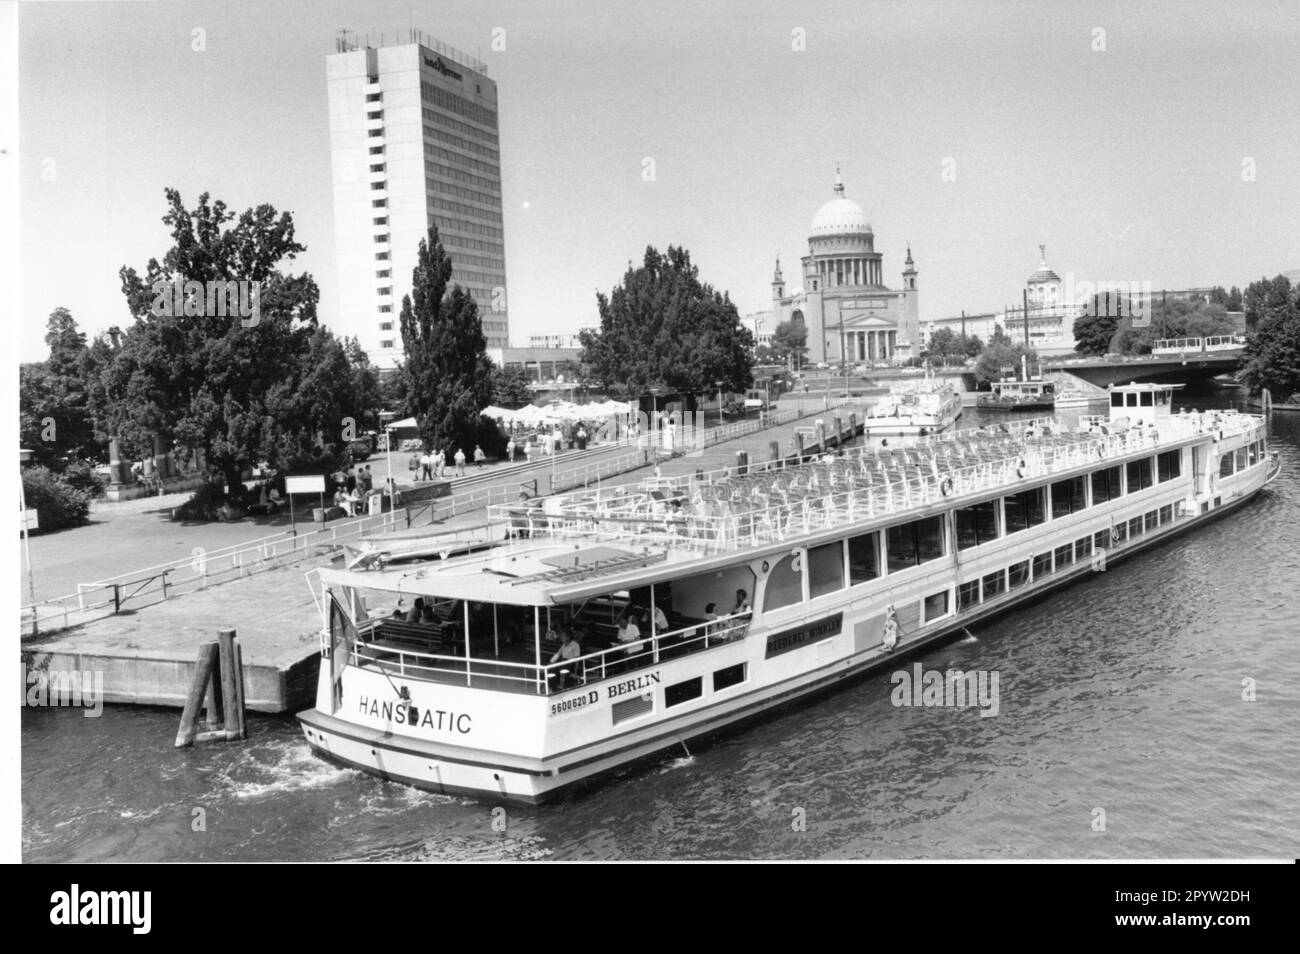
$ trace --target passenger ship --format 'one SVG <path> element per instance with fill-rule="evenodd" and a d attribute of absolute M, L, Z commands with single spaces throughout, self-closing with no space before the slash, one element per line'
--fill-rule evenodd
<path fill-rule="evenodd" d="M 934 434 L 950 426 L 962 413 L 961 398 L 949 382 L 931 378 L 919 384 L 899 385 L 868 412 L 864 420 L 864 436 L 922 435 Z"/>
<path fill-rule="evenodd" d="M 1275 476 L 1281 463 L 1267 451 L 1264 419 L 1231 411 L 1173 414 L 1170 385 L 1112 387 L 1110 416 L 1071 430 L 1041 419 L 919 440 L 914 448 L 859 448 L 839 456 L 657 481 L 648 487 L 589 490 L 560 497 L 544 510 L 496 506 L 484 526 L 436 537 L 379 540 L 352 554 L 347 566 L 320 571 L 323 594 L 322 666 L 315 708 L 298 715 L 311 748 L 324 757 L 424 789 L 530 803 L 846 679 L 916 650 L 1243 504 Z M 580 648 L 558 656 L 555 636 L 571 626 L 586 634 Z M 628 608 L 652 608 L 638 634 L 617 622 Z M 883 634 L 891 616 L 902 636 L 894 646 Z"/>
<path fill-rule="evenodd" d="M 1055 399 L 1054 384 L 1039 379 L 1027 380 L 1009 378 L 993 383 L 990 392 L 980 394 L 977 399 L 977 407 L 986 410 L 1017 411 L 1050 411 L 1054 409 Z"/>

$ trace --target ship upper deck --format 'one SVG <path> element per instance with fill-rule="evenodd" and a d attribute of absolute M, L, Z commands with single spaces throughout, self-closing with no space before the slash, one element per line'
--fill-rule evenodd
<path fill-rule="evenodd" d="M 549 603 L 580 597 L 583 592 L 608 592 L 612 586 L 669 578 L 749 550 L 853 526 L 1022 488 L 1026 483 L 1146 451 L 1167 450 L 1199 436 L 1243 434 L 1261 425 L 1261 418 L 1232 411 L 1170 414 L 1156 426 L 1089 419 L 1074 431 L 1049 418 L 1018 422 L 921 438 L 910 447 L 863 447 L 797 465 L 778 462 L 643 482 L 640 486 L 591 489 L 538 501 L 489 507 L 491 522 L 465 540 L 447 543 L 444 551 L 425 564 L 381 564 L 349 583 L 389 588 L 394 580 L 407 591 L 509 603 Z"/>

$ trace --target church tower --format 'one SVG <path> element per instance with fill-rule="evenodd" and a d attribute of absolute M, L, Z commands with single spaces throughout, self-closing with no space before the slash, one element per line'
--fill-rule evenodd
<path fill-rule="evenodd" d="M 774 274 L 772 282 L 772 297 L 773 301 L 779 301 L 785 297 L 783 278 L 778 255 L 776 259 Z"/>

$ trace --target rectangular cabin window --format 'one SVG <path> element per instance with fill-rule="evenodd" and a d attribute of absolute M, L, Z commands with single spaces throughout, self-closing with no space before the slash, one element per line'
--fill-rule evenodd
<path fill-rule="evenodd" d="M 612 724 L 617 725 L 621 723 L 647 714 L 653 711 L 653 695 L 648 693 L 643 696 L 636 697 L 615 702 L 611 705 Z"/>
<path fill-rule="evenodd" d="M 746 663 L 741 663 L 713 672 L 713 692 L 717 692 L 746 682 Z"/>
<path fill-rule="evenodd" d="M 1057 569 L 1066 567 L 1074 562 L 1073 544 L 1065 544 L 1055 549 L 1054 554 L 1054 564 Z"/>
<path fill-rule="evenodd" d="M 1253 442 L 1248 445 L 1248 466 L 1254 466 L 1258 461 L 1258 456 L 1257 452 L 1258 446 L 1257 442 Z"/>
<path fill-rule="evenodd" d="M 1107 530 L 1097 531 L 1092 538 L 1091 542 L 1096 550 L 1104 550 L 1112 545 L 1111 532 Z"/>
<path fill-rule="evenodd" d="M 1129 392 L 1126 397 L 1125 407 L 1136 407 L 1138 404 L 1136 392 Z"/>
<path fill-rule="evenodd" d="M 1011 565 L 1008 569 L 1009 588 L 1013 589 L 1028 583 L 1030 576 L 1030 564 L 1028 559 Z"/>
<path fill-rule="evenodd" d="M 1160 522 L 1163 526 L 1173 521 L 1173 504 L 1169 505 L 1166 505 L 1160 509 L 1159 514 Z"/>
<path fill-rule="evenodd" d="M 1143 518 L 1141 516 L 1130 519 L 1127 524 L 1128 530 L 1128 536 L 1130 539 L 1139 536 L 1143 533 Z"/>
<path fill-rule="evenodd" d="M 1235 470 L 1239 472 L 1244 470 L 1247 466 L 1247 453 L 1245 447 L 1240 447 L 1235 452 L 1236 459 Z"/>
<path fill-rule="evenodd" d="M 1123 392 L 1112 392 L 1111 397 L 1111 408 L 1122 408 L 1124 405 L 1123 401 L 1124 397 Z"/>
<path fill-rule="evenodd" d="M 1077 540 L 1075 545 L 1076 559 L 1081 560 L 1088 558 L 1092 554 L 1094 541 L 1092 536 L 1086 536 Z"/>
<path fill-rule="evenodd" d="M 1084 476 L 1079 476 L 1051 484 L 1052 515 L 1054 520 L 1086 509 L 1086 481 Z"/>
<path fill-rule="evenodd" d="M 1000 570 L 984 576 L 982 582 L 983 598 L 987 600 L 1002 593 L 1006 590 L 1006 570 Z"/>
<path fill-rule="evenodd" d="M 850 584 L 855 585 L 880 577 L 879 552 L 879 532 L 873 532 L 850 538 L 847 542 Z"/>
<path fill-rule="evenodd" d="M 1038 487 L 1005 497 L 1003 502 L 1006 530 L 1008 535 L 1043 523 L 1045 518 L 1044 493 L 1045 488 Z"/>
<path fill-rule="evenodd" d="M 1032 569 L 1034 580 L 1052 573 L 1052 553 L 1039 554 L 1034 556 Z"/>
<path fill-rule="evenodd" d="M 980 582 L 979 579 L 959 584 L 957 597 L 958 605 L 958 612 L 963 611 L 978 604 L 980 600 Z"/>
<path fill-rule="evenodd" d="M 669 708 L 702 697 L 702 677 L 697 677 L 666 687 L 664 692 L 665 708 Z"/>
<path fill-rule="evenodd" d="M 1112 527 L 1111 532 L 1111 540 L 1112 544 L 1121 543 L 1128 539 L 1127 528 L 1126 522 L 1121 521 Z"/>
<path fill-rule="evenodd" d="M 943 529 L 942 516 L 938 515 L 887 528 L 886 549 L 889 572 L 897 572 L 943 556 Z"/>
<path fill-rule="evenodd" d="M 1140 406 L 1147 407 L 1154 407 L 1154 396 L 1153 392 L 1147 391 L 1140 394 Z"/>
<path fill-rule="evenodd" d="M 844 588 L 844 559 L 842 542 L 837 541 L 833 543 L 811 548 L 808 554 L 808 567 L 810 595 L 813 598 Z"/>
<path fill-rule="evenodd" d="M 949 591 L 947 589 L 926 597 L 924 601 L 924 622 L 928 623 L 947 615 L 949 611 Z"/>
<path fill-rule="evenodd" d="M 1159 483 L 1178 478 L 1181 474 L 1181 451 L 1175 450 L 1158 454 L 1157 459 L 1157 475 Z"/>
<path fill-rule="evenodd" d="M 1145 532 L 1149 533 L 1158 528 L 1159 524 L 1159 514 L 1158 510 L 1154 510 L 1144 515 L 1144 528 Z"/>
<path fill-rule="evenodd" d="M 1152 486 L 1152 465 L 1151 458 L 1143 458 L 1138 460 L 1130 461 L 1126 464 L 1127 492 L 1133 493 Z"/>
<path fill-rule="evenodd" d="M 772 570 L 766 582 L 764 600 L 764 611 L 767 612 L 803 601 L 802 572 L 794 569 L 795 555 L 791 554 L 780 560 Z"/>
<path fill-rule="evenodd" d="M 1231 453 L 1225 453 L 1220 460 L 1219 474 L 1220 478 L 1232 476 L 1233 472 L 1233 467 L 1234 455 Z"/>
<path fill-rule="evenodd" d="M 957 544 L 959 549 L 967 549 L 997 539 L 997 501 L 991 500 L 955 510 Z"/>
<path fill-rule="evenodd" d="M 1121 469 L 1118 465 L 1093 472 L 1091 476 L 1093 505 L 1097 505 L 1119 497 L 1122 493 Z"/>

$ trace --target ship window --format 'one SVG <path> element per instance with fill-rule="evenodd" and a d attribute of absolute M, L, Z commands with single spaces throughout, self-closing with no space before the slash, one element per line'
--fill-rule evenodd
<path fill-rule="evenodd" d="M 653 709 L 653 695 L 648 694 L 623 700 L 613 703 L 611 709 L 613 725 L 650 713 Z"/>
<path fill-rule="evenodd" d="M 1052 510 L 1053 520 L 1070 514 L 1084 510 L 1086 506 L 1086 481 L 1082 475 L 1055 483 L 1051 487 Z"/>
<path fill-rule="evenodd" d="M 1128 535 L 1126 531 L 1127 527 L 1126 523 L 1121 521 L 1111 528 L 1111 540 L 1112 544 L 1117 544 L 1123 542 L 1127 539 Z"/>
<path fill-rule="evenodd" d="M 1136 407 L 1138 404 L 1138 396 L 1136 392 L 1131 392 L 1127 394 L 1126 403 L 1126 407 Z"/>
<path fill-rule="evenodd" d="M 1115 392 L 1111 394 L 1111 407 L 1116 408 L 1123 408 L 1123 400 L 1124 396 L 1122 392 Z"/>
<path fill-rule="evenodd" d="M 1133 493 L 1152 486 L 1152 466 L 1150 457 L 1137 460 L 1126 463 L 1127 493 Z"/>
<path fill-rule="evenodd" d="M 1044 488 L 1040 487 L 1004 497 L 1004 512 L 1006 531 L 1009 534 L 1041 524 L 1045 520 L 1044 499 Z"/>
<path fill-rule="evenodd" d="M 1122 493 L 1121 472 L 1120 467 L 1116 466 L 1093 472 L 1091 476 L 1093 501 L 1094 506 L 1119 497 Z"/>
<path fill-rule="evenodd" d="M 1081 560 L 1091 554 L 1093 550 L 1093 538 L 1090 536 L 1078 539 L 1076 542 L 1076 557 Z"/>
<path fill-rule="evenodd" d="M 1006 587 L 1005 569 L 984 576 L 982 581 L 983 589 L 983 595 L 985 600 L 989 599 L 1005 591 Z"/>
<path fill-rule="evenodd" d="M 1159 515 L 1161 524 L 1167 524 L 1173 521 L 1173 505 L 1166 505 L 1160 509 Z"/>
<path fill-rule="evenodd" d="M 693 700 L 702 696 L 702 676 L 691 679 L 666 687 L 664 693 L 665 709 Z"/>
<path fill-rule="evenodd" d="M 770 611 L 802 601 L 802 571 L 794 569 L 795 554 L 784 557 L 773 569 L 766 582 L 764 600 L 764 612 Z"/>
<path fill-rule="evenodd" d="M 977 604 L 980 599 L 980 584 L 979 580 L 975 580 L 959 584 L 958 589 L 958 610 L 963 611 Z"/>
<path fill-rule="evenodd" d="M 997 536 L 996 501 L 990 500 L 967 507 L 960 508 L 955 511 L 957 543 L 959 549 L 965 549 L 995 540 Z"/>
<path fill-rule="evenodd" d="M 716 692 L 746 682 L 746 663 L 740 663 L 714 672 L 713 677 L 713 691 Z"/>
<path fill-rule="evenodd" d="M 844 585 L 844 568 L 843 543 L 838 542 L 810 548 L 808 563 L 810 594 L 813 598 L 842 589 Z"/>
<path fill-rule="evenodd" d="M 880 577 L 880 570 L 878 551 L 878 531 L 850 538 L 848 542 L 849 575 L 851 586 Z"/>
<path fill-rule="evenodd" d="M 1140 405 L 1144 407 L 1149 407 L 1154 406 L 1153 393 L 1149 391 L 1140 393 Z"/>
<path fill-rule="evenodd" d="M 1029 561 L 1025 560 L 1011 565 L 1008 569 L 1009 584 L 1009 588 L 1012 589 L 1023 585 L 1029 581 Z"/>
<path fill-rule="evenodd" d="M 1163 482 L 1177 478 L 1181 475 L 1181 451 L 1175 450 L 1158 454 L 1157 459 L 1157 476 L 1159 481 Z"/>
<path fill-rule="evenodd" d="M 1055 549 L 1054 554 L 1055 568 L 1062 568 L 1074 562 L 1073 548 L 1072 544 L 1066 544 Z"/>
<path fill-rule="evenodd" d="M 1144 526 L 1145 532 L 1150 532 L 1158 528 L 1159 522 L 1159 512 L 1154 510 L 1144 515 Z"/>
<path fill-rule="evenodd" d="M 1128 521 L 1128 535 L 1130 539 L 1143 534 L 1143 518 L 1140 516 L 1132 518 Z"/>
<path fill-rule="evenodd" d="M 1258 462 L 1257 449 L 1257 442 L 1253 442 L 1248 445 L 1248 466 L 1253 466 Z"/>
<path fill-rule="evenodd" d="M 886 548 L 889 572 L 897 572 L 943 556 L 943 528 L 941 516 L 935 516 L 887 528 Z"/>
<path fill-rule="evenodd" d="M 1232 476 L 1233 471 L 1233 462 L 1234 458 L 1232 453 L 1228 453 L 1223 455 L 1220 461 L 1219 476 L 1224 477 Z"/>
<path fill-rule="evenodd" d="M 1244 470 L 1247 465 L 1247 453 L 1245 447 L 1242 447 L 1237 449 L 1235 453 L 1236 457 L 1236 463 L 1235 468 L 1237 472 Z"/>
<path fill-rule="evenodd" d="M 1035 579 L 1045 576 L 1050 575 L 1052 571 L 1052 553 L 1044 553 L 1034 556 L 1032 571 Z"/>
<path fill-rule="evenodd" d="M 947 615 L 949 611 L 949 593 L 946 589 L 926 597 L 924 601 L 924 621 L 927 623 Z"/>

